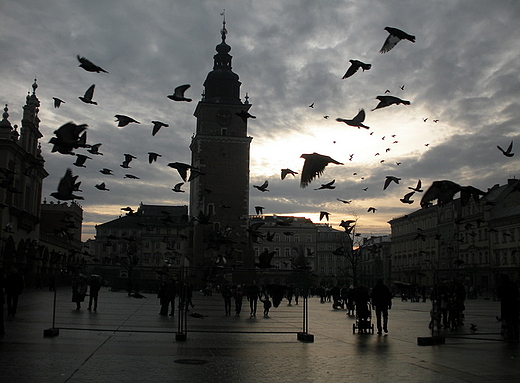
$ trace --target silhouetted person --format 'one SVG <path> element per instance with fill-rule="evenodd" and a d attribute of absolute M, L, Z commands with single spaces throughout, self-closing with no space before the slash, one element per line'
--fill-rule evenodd
<path fill-rule="evenodd" d="M 99 292 L 101 288 L 101 280 L 100 276 L 94 274 L 90 276 L 89 283 L 90 288 L 89 291 L 89 301 L 88 310 L 92 310 L 92 303 L 94 303 L 93 311 L 97 310 Z"/>
<path fill-rule="evenodd" d="M 177 287 L 174 280 L 171 276 L 167 282 L 163 282 L 159 290 L 159 295 L 161 308 L 160 311 L 160 315 L 167 316 L 170 304 L 171 304 L 171 309 L 170 316 L 174 316 L 175 300 L 177 293 Z"/>
<path fill-rule="evenodd" d="M 88 285 L 83 275 L 77 274 L 74 278 L 72 282 L 72 302 L 76 302 L 76 310 L 80 310 L 81 306 L 81 302 L 83 302 L 86 295 Z"/>
<path fill-rule="evenodd" d="M 353 285 L 350 285 L 350 286 L 347 292 L 347 299 L 346 303 L 347 309 L 347 315 L 354 315 L 355 313 L 355 289 Z"/>
<path fill-rule="evenodd" d="M 24 286 L 24 281 L 23 277 L 19 271 L 14 266 L 6 276 L 5 283 L 5 289 L 7 304 L 8 313 L 8 317 L 12 318 L 16 315 L 19 297 L 23 290 Z"/>
<path fill-rule="evenodd" d="M 500 274 L 500 283 L 497 289 L 497 296 L 501 301 L 501 311 L 502 331 L 504 338 L 508 340 L 519 340 L 519 317 L 520 311 L 519 292 L 517 287 L 507 274 Z"/>
<path fill-rule="evenodd" d="M 243 289 L 241 285 L 237 285 L 237 286 L 234 292 L 235 308 L 235 315 L 238 316 L 240 315 L 243 301 L 243 297 L 244 293 Z"/>
<path fill-rule="evenodd" d="M 250 307 L 250 316 L 256 316 L 257 304 L 260 291 L 258 286 L 255 280 L 254 280 L 252 284 L 248 286 L 247 295 L 247 300 L 249 301 Z"/>
<path fill-rule="evenodd" d="M 222 296 L 224 300 L 225 308 L 225 315 L 230 317 L 231 313 L 231 306 L 232 292 L 231 287 L 229 284 L 225 284 L 222 290 Z"/>
<path fill-rule="evenodd" d="M 372 290 L 371 297 L 372 304 L 375 309 L 376 314 L 377 322 L 378 335 L 381 335 L 383 331 L 388 334 L 388 310 L 391 309 L 392 303 L 392 295 L 388 287 L 384 284 L 382 279 L 378 279 L 376 284 Z"/>
<path fill-rule="evenodd" d="M 355 290 L 355 294 L 354 299 L 355 303 L 356 313 L 359 325 L 359 330 L 361 333 L 365 333 L 369 331 L 368 324 L 368 318 L 370 313 L 368 305 L 370 298 L 368 290 L 365 286 L 359 285 Z"/>
<path fill-rule="evenodd" d="M 4 336 L 5 335 L 4 316 L 4 309 L 5 299 L 4 294 L 5 280 L 5 276 L 4 271 L 1 267 L 0 270 L 0 310 L 1 308 L 0 315 L 0 338 Z"/>
<path fill-rule="evenodd" d="M 263 301 L 263 306 L 264 310 L 263 313 L 264 317 L 268 317 L 269 315 L 270 308 L 272 307 L 272 304 L 269 298 L 266 293 L 266 295 L 264 299 L 263 300 L 260 296 L 259 299 L 262 303 Z"/>

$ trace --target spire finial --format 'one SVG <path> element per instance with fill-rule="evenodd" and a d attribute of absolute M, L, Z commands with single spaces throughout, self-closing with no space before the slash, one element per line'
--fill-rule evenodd
<path fill-rule="evenodd" d="M 222 40 L 225 41 L 227 32 L 225 25 L 226 25 L 225 16 L 225 10 L 224 8 L 220 15 L 223 16 L 223 23 L 221 31 Z"/>
<path fill-rule="evenodd" d="M 8 111 L 8 104 L 5 104 L 4 112 L 2 116 L 4 120 L 7 120 L 9 116 Z"/>
<path fill-rule="evenodd" d="M 32 85 L 33 91 L 33 95 L 35 95 L 35 92 L 38 87 L 37 80 L 35 77 L 34 83 Z"/>

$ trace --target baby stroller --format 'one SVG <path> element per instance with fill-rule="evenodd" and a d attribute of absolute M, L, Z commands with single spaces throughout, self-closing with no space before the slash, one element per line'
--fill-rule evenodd
<path fill-rule="evenodd" d="M 357 329 L 359 333 L 364 333 L 368 334 L 369 333 L 374 334 L 374 325 L 371 321 L 371 316 L 372 308 L 370 302 L 365 303 L 361 304 L 355 304 L 356 318 L 355 323 L 353 323 L 353 334 L 355 334 Z"/>

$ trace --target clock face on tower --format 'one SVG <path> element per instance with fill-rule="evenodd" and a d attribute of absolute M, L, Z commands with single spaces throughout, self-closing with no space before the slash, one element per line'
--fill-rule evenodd
<path fill-rule="evenodd" d="M 227 126 L 231 124 L 232 120 L 232 116 L 231 112 L 227 109 L 219 109 L 216 114 L 215 118 L 217 123 L 221 126 Z"/>

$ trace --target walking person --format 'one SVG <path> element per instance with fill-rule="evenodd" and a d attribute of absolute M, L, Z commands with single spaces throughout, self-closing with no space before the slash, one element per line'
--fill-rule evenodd
<path fill-rule="evenodd" d="M 15 317 L 17 310 L 19 296 L 22 292 L 24 287 L 24 279 L 21 273 L 14 266 L 6 276 L 5 283 L 5 289 L 7 304 L 8 313 L 8 317 L 13 318 Z"/>
<path fill-rule="evenodd" d="M 225 284 L 222 290 L 222 296 L 224 300 L 225 308 L 225 315 L 230 317 L 231 313 L 231 306 L 232 292 L 231 287 L 229 284 Z"/>
<path fill-rule="evenodd" d="M 272 307 L 272 304 L 266 292 L 265 297 L 265 299 L 262 299 L 260 296 L 259 299 L 263 304 L 264 311 L 263 312 L 264 317 L 268 317 L 269 315 L 270 308 Z"/>
<path fill-rule="evenodd" d="M 257 304 L 260 291 L 255 279 L 253 282 L 249 287 L 248 285 L 247 296 L 247 300 L 249 301 L 250 305 L 250 316 L 256 316 Z"/>
<path fill-rule="evenodd" d="M 520 299 L 518 287 L 514 283 L 507 274 L 500 274 L 500 281 L 497 290 L 497 296 L 500 300 L 501 317 L 499 318 L 502 322 L 502 334 L 505 339 L 519 341 L 519 329 Z"/>
<path fill-rule="evenodd" d="M 376 284 L 372 290 L 371 296 L 372 306 L 374 306 L 376 314 L 377 322 L 378 335 L 381 335 L 383 331 L 388 334 L 388 310 L 391 309 L 392 303 L 392 295 L 388 287 L 384 284 L 382 279 L 378 279 Z"/>
<path fill-rule="evenodd" d="M 237 285 L 237 286 L 234 292 L 235 308 L 235 314 L 236 316 L 240 316 L 243 300 L 244 291 L 243 290 L 242 285 Z"/>
<path fill-rule="evenodd" d="M 170 305 L 171 305 L 171 309 L 170 316 L 174 316 L 175 298 L 177 294 L 177 287 L 175 281 L 173 277 L 169 277 L 167 282 L 163 282 L 160 288 L 158 298 L 159 296 L 161 308 L 160 311 L 160 315 L 167 316 Z"/>
<path fill-rule="evenodd" d="M 92 308 L 92 303 L 94 303 L 93 311 L 97 311 L 98 299 L 99 292 L 101 288 L 101 279 L 100 275 L 92 274 L 89 279 L 89 301 L 88 310 L 90 311 Z"/>
<path fill-rule="evenodd" d="M 78 273 L 74 278 L 72 282 L 72 302 L 76 302 L 76 310 L 81 310 L 81 302 L 83 302 L 86 295 L 88 285 L 83 275 Z"/>

